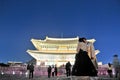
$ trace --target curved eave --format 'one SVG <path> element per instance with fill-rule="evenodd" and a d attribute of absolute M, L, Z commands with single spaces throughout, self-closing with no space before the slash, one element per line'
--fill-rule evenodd
<path fill-rule="evenodd" d="M 53 51 L 49 50 L 47 51 L 43 51 L 31 50 L 27 50 L 28 54 L 29 52 L 32 53 L 30 52 L 34 53 L 47 54 L 76 54 L 76 51 L 73 50 L 69 51 L 64 51 L 66 50 L 62 51 Z"/>
<path fill-rule="evenodd" d="M 100 53 L 100 51 L 99 50 L 95 50 L 95 53 L 96 55 Z"/>
<path fill-rule="evenodd" d="M 52 52 L 48 51 L 44 51 L 32 50 L 27 50 L 28 53 L 36 53 L 40 54 L 38 53 L 43 54 L 76 54 L 77 52 L 73 50 L 74 51 L 57 51 L 59 52 L 55 51 L 50 51 Z M 96 55 L 100 53 L 100 51 L 99 50 L 95 50 L 95 53 Z"/>
<path fill-rule="evenodd" d="M 96 40 L 94 39 L 90 39 L 86 41 L 94 43 Z"/>
<path fill-rule="evenodd" d="M 55 41 L 53 40 L 58 41 L 67 41 L 74 40 L 78 40 L 79 38 L 80 37 L 72 38 L 51 38 L 47 36 L 46 37 L 45 41 L 46 40 L 51 40 Z"/>
<path fill-rule="evenodd" d="M 67 44 L 65 45 L 70 44 L 76 44 L 77 45 L 79 37 L 73 38 L 52 38 L 46 37 L 46 39 L 45 40 L 31 39 L 31 41 L 35 47 L 36 49 L 40 50 L 41 49 L 40 45 L 45 45 L 43 44 L 47 45 L 48 43 L 48 45 L 53 44 L 59 44 L 57 45 L 61 44 L 59 45 L 63 44 Z M 87 41 L 94 43 L 96 40 L 94 39 L 88 39 Z"/>
<path fill-rule="evenodd" d="M 54 41 L 72 41 L 80 39 L 78 38 L 80 37 L 72 38 L 51 38 L 46 36 L 46 39 L 43 40 L 39 39 L 33 39 L 32 37 L 31 41 L 39 41 L 44 42 L 48 40 L 49 42 L 49 40 Z"/>
<path fill-rule="evenodd" d="M 79 37 L 73 38 L 52 38 L 46 37 L 46 39 L 45 40 L 37 39 L 33 39 L 32 37 L 31 41 L 33 42 L 36 41 L 41 42 L 45 42 L 50 40 L 51 41 L 75 41 L 73 40 L 78 41 Z M 87 41 L 94 43 L 96 40 L 94 39 L 88 39 Z"/>

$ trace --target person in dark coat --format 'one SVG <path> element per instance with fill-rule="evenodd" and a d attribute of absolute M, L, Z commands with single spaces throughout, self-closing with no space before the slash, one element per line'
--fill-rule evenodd
<path fill-rule="evenodd" d="M 27 78 L 29 76 L 30 68 L 30 64 L 28 64 L 27 67 L 27 76 L 26 74 Z"/>
<path fill-rule="evenodd" d="M 66 75 L 67 77 L 71 75 L 71 63 L 68 61 L 66 64 L 65 68 L 66 70 Z"/>
<path fill-rule="evenodd" d="M 86 43 L 88 43 L 86 39 L 87 38 L 79 38 L 79 41 L 77 49 L 77 53 L 75 57 L 75 61 L 72 69 L 72 75 L 77 76 L 97 76 L 97 71 L 94 65 L 91 60 L 92 59 L 94 59 L 94 56 L 91 56 L 91 58 L 89 57 L 88 52 L 88 44 Z"/>
<path fill-rule="evenodd" d="M 31 65 L 30 63 L 29 70 L 29 79 L 32 78 L 33 78 L 34 67 L 33 62 Z"/>
<path fill-rule="evenodd" d="M 29 70 L 30 66 L 30 64 L 27 65 L 27 70 Z"/>
<path fill-rule="evenodd" d="M 58 70 L 57 71 L 57 66 L 55 64 L 55 76 L 57 76 Z"/>
<path fill-rule="evenodd" d="M 51 66 L 49 66 L 47 72 L 48 70 L 48 78 L 52 77 L 51 76 Z"/>

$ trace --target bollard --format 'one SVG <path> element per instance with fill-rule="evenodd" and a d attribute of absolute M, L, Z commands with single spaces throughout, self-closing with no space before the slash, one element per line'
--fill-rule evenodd
<path fill-rule="evenodd" d="M 15 71 L 13 71 L 13 75 L 15 75 Z"/>
<path fill-rule="evenodd" d="M 2 76 L 4 73 L 5 72 L 1 72 Z"/>

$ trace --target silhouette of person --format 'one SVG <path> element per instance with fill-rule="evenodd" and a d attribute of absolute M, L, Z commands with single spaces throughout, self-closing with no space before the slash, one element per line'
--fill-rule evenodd
<path fill-rule="evenodd" d="M 108 75 L 112 78 L 113 77 L 112 72 L 112 67 L 110 63 L 108 63 L 108 71 L 107 69 Z"/>
<path fill-rule="evenodd" d="M 47 72 L 48 70 L 48 78 L 52 77 L 51 76 L 51 66 L 49 66 Z"/>
<path fill-rule="evenodd" d="M 32 77 L 33 78 L 34 67 L 33 62 L 31 65 L 30 63 L 29 70 L 30 70 L 29 75 L 29 79 Z"/>
<path fill-rule="evenodd" d="M 52 68 L 52 77 L 54 77 L 55 69 L 53 65 Z"/>
<path fill-rule="evenodd" d="M 57 76 L 58 70 L 57 71 L 57 67 L 56 64 L 54 70 L 55 68 L 55 76 Z"/>
<path fill-rule="evenodd" d="M 118 78 L 120 74 L 120 69 L 119 71 L 120 67 L 119 65 L 120 63 L 118 57 L 118 55 L 114 55 L 113 68 L 114 66 L 115 74 L 115 78 Z"/>
<path fill-rule="evenodd" d="M 27 67 L 27 77 L 28 77 L 30 70 L 30 64 L 28 64 Z"/>
<path fill-rule="evenodd" d="M 27 65 L 27 70 L 29 70 L 30 64 Z"/>
<path fill-rule="evenodd" d="M 79 76 L 97 76 L 97 71 L 94 65 L 91 60 L 92 57 L 93 58 L 95 57 L 91 55 L 91 59 L 88 54 L 88 46 L 89 48 L 88 43 L 86 39 L 87 38 L 79 38 L 79 42 L 77 48 L 77 53 L 75 57 L 75 62 L 72 69 L 72 75 Z"/>
<path fill-rule="evenodd" d="M 68 61 L 66 64 L 65 68 L 66 70 L 66 75 L 67 77 L 71 75 L 71 63 Z"/>

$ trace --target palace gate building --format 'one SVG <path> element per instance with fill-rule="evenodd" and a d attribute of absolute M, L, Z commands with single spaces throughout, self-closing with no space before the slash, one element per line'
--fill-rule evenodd
<path fill-rule="evenodd" d="M 36 65 L 46 66 L 51 65 L 55 65 L 56 63 L 58 67 L 59 66 L 65 64 L 66 64 L 66 62 L 70 61 L 72 65 L 73 63 L 74 65 L 75 57 L 76 52 L 77 54 L 76 50 L 78 42 L 79 37 L 71 38 L 53 38 L 47 37 L 43 40 L 39 39 L 31 39 L 31 41 L 36 49 L 37 50 L 27 50 L 27 53 L 33 57 L 35 60 L 36 58 Z M 86 40 L 93 43 L 97 40 L 93 39 L 88 39 L 90 40 Z M 99 50 L 95 50 L 95 53 L 98 54 L 99 52 Z"/>

